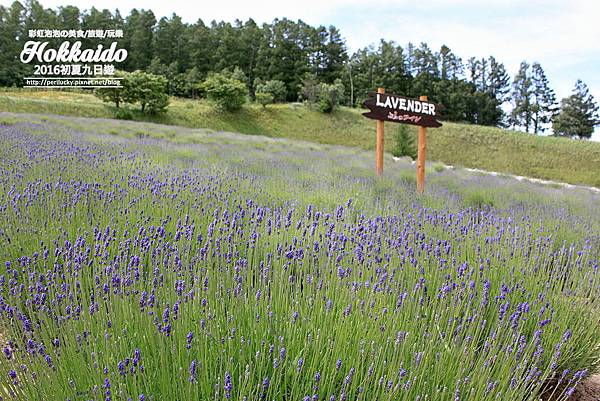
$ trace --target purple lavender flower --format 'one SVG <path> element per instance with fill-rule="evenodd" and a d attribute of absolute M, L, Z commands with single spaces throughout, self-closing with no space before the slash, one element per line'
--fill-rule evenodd
<path fill-rule="evenodd" d="M 280 359 L 283 360 L 285 359 L 286 355 L 286 348 L 284 347 L 283 346 L 280 350 Z"/>
<path fill-rule="evenodd" d="M 197 364 L 196 360 L 193 360 L 190 365 L 189 370 L 189 381 L 191 382 L 195 382 L 196 380 L 196 374 Z"/>
<path fill-rule="evenodd" d="M 225 375 L 225 382 L 224 384 L 225 396 L 228 400 L 229 399 L 231 398 L 231 394 L 232 386 L 231 377 L 229 372 L 226 372 Z"/>
<path fill-rule="evenodd" d="M 10 360 L 12 358 L 12 354 L 11 349 L 7 346 L 6 345 L 3 349 L 3 352 L 8 360 Z"/>
<path fill-rule="evenodd" d="M 191 348 L 191 344 L 193 339 L 193 332 L 189 332 L 186 337 L 186 348 L 189 349 Z"/>

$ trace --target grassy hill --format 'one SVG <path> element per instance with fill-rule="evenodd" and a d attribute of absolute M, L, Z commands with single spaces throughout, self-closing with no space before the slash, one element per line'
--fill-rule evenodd
<path fill-rule="evenodd" d="M 427 155 L 428 159 L 459 166 L 469 167 L 585 185 L 600 187 L 600 143 L 549 137 L 539 137 L 519 132 L 488 127 L 451 123 L 444 123 L 444 127 L 428 130 Z M 251 134 L 298 139 L 325 144 L 336 144 L 371 149 L 375 147 L 375 122 L 361 116 L 362 110 L 343 108 L 330 115 L 322 114 L 301 104 L 278 104 L 265 108 L 251 103 L 238 113 L 224 113 L 216 111 L 209 102 L 196 100 L 172 99 L 168 113 L 158 116 L 146 116 L 134 112 L 134 120 Z M 110 118 L 114 115 L 114 108 L 103 104 L 92 95 L 73 92 L 6 90 L 0 93 L 0 111 L 37 113 Z M 398 125 L 387 123 L 386 128 L 386 150 L 390 152 Z M 416 137 L 416 127 L 410 127 L 412 132 Z"/>

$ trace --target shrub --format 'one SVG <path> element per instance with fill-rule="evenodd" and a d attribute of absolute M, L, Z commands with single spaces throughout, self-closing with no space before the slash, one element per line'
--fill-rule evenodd
<path fill-rule="evenodd" d="M 471 190 L 464 196 L 465 206 L 470 207 L 477 209 L 486 209 L 495 206 L 495 200 L 492 194 L 486 191 L 479 189 Z"/>
<path fill-rule="evenodd" d="M 133 114 L 130 109 L 124 108 L 118 108 L 115 112 L 114 116 L 116 119 L 127 120 L 132 120 L 133 118 Z"/>
<path fill-rule="evenodd" d="M 258 97 L 258 93 L 267 93 L 273 95 L 273 101 L 277 102 L 286 100 L 287 92 L 286 88 L 285 83 L 279 80 L 270 80 L 263 83 L 259 78 L 255 82 L 255 90 Z"/>
<path fill-rule="evenodd" d="M 140 71 L 129 73 L 121 72 L 115 75 L 123 78 L 121 81 L 122 88 L 100 88 L 95 90 L 94 94 L 105 102 L 113 102 L 118 109 L 122 103 L 127 103 L 134 104 L 139 103 L 141 107 L 141 111 L 148 114 L 154 114 L 165 111 L 169 103 L 167 92 L 167 81 L 165 77 Z M 117 112 L 117 115 L 126 115 L 126 112 L 121 113 Z"/>
<path fill-rule="evenodd" d="M 397 129 L 394 136 L 395 143 L 392 152 L 393 156 L 398 157 L 404 157 L 406 156 L 415 159 L 417 155 L 416 149 L 414 144 L 414 140 L 409 131 L 409 127 L 405 125 L 398 125 Z"/>
<path fill-rule="evenodd" d="M 330 113 L 335 110 L 343 99 L 344 87 L 340 79 L 336 80 L 333 84 L 322 83 L 316 84 L 312 77 L 309 77 L 303 81 L 303 88 L 300 96 L 305 99 L 310 103 L 315 105 L 318 110 L 324 113 Z"/>
<path fill-rule="evenodd" d="M 216 73 L 210 75 L 201 85 L 202 88 L 208 99 L 214 101 L 219 108 L 226 111 L 235 111 L 240 109 L 246 101 L 247 90 L 245 84 L 237 79 L 225 75 L 221 73 Z"/>
<path fill-rule="evenodd" d="M 270 93 L 264 92 L 257 92 L 255 98 L 256 96 L 256 102 L 260 104 L 265 108 L 267 104 L 271 104 L 274 100 L 274 96 Z"/>
<path fill-rule="evenodd" d="M 140 71 L 136 71 L 126 75 L 124 81 L 123 97 L 124 101 L 132 104 L 139 103 L 141 107 L 141 111 L 148 114 L 154 114 L 165 111 L 169 103 L 167 92 L 167 81 L 164 76 L 151 74 Z"/>
<path fill-rule="evenodd" d="M 94 95 L 106 103 L 114 103 L 116 108 L 119 108 L 123 100 L 123 94 L 124 88 L 98 88 L 94 90 Z M 115 73 L 115 78 L 119 77 L 123 79 L 126 75 L 126 73 L 120 72 Z M 120 81 L 123 86 L 125 84 L 124 79 Z"/>

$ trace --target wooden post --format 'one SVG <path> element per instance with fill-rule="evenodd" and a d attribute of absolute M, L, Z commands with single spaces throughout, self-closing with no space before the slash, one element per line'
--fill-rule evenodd
<path fill-rule="evenodd" d="M 418 145 L 417 168 L 417 190 L 420 194 L 424 192 L 425 182 L 425 171 L 426 149 L 426 127 L 419 126 L 418 137 Z M 429 97 L 425 96 L 420 96 L 419 101 L 427 101 Z"/>
<path fill-rule="evenodd" d="M 378 120 L 376 122 L 376 171 L 378 176 L 382 176 L 383 172 L 383 167 L 384 145 L 384 121 Z M 381 94 L 385 93 L 384 88 L 378 88 L 377 92 Z"/>

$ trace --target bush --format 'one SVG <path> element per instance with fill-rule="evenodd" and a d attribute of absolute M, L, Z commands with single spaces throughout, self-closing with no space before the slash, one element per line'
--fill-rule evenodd
<path fill-rule="evenodd" d="M 392 149 L 392 155 L 396 157 L 409 157 L 415 160 L 417 155 L 416 149 L 414 144 L 414 140 L 409 131 L 409 127 L 405 125 L 398 125 L 397 131 L 396 131 L 394 136 L 395 142 L 394 146 Z"/>
<path fill-rule="evenodd" d="M 106 103 L 114 103 L 116 108 L 119 108 L 123 100 L 123 88 L 98 88 L 94 90 L 94 95 Z M 122 72 L 118 72 L 115 74 L 115 78 L 124 78 L 126 74 Z M 124 80 L 122 80 L 120 84 L 124 85 Z"/>
<path fill-rule="evenodd" d="M 270 93 L 262 92 L 257 92 L 255 96 L 256 98 L 256 102 L 260 104 L 265 108 L 267 104 L 271 104 L 274 100 L 274 96 Z"/>
<path fill-rule="evenodd" d="M 315 74 L 306 74 L 302 82 L 302 86 L 299 95 L 299 100 L 308 102 L 310 104 L 316 103 L 320 85 Z"/>
<path fill-rule="evenodd" d="M 273 95 L 273 101 L 277 102 L 286 100 L 287 90 L 284 82 L 277 80 L 270 80 L 263 83 L 259 78 L 255 82 L 255 89 L 257 97 L 259 93 L 265 93 Z"/>
<path fill-rule="evenodd" d="M 315 105 L 318 110 L 325 113 L 330 113 L 335 110 L 343 99 L 344 87 L 340 79 L 337 80 L 332 84 L 321 83 L 317 84 L 312 76 L 308 76 L 303 82 L 303 87 L 300 96 L 310 103 Z"/>
<path fill-rule="evenodd" d="M 129 73 L 121 72 L 115 75 L 123 78 L 121 81 L 122 88 L 100 88 L 95 90 L 94 94 L 99 98 L 105 102 L 112 102 L 119 110 L 121 103 L 127 103 L 134 104 L 139 103 L 141 107 L 141 111 L 148 114 L 154 114 L 165 111 L 169 103 L 167 92 L 167 82 L 166 78 L 160 75 L 151 74 L 140 71 Z M 121 112 L 117 111 L 117 116 L 126 116 L 128 112 Z"/>
<path fill-rule="evenodd" d="M 123 98 L 125 102 L 133 104 L 140 103 L 141 111 L 148 114 L 154 114 L 165 111 L 169 103 L 167 92 L 167 81 L 164 76 L 151 74 L 140 71 L 136 71 L 127 75 L 124 80 Z"/>
<path fill-rule="evenodd" d="M 237 79 L 225 75 L 221 73 L 216 73 L 210 75 L 201 85 L 202 88 L 208 99 L 214 101 L 219 108 L 226 111 L 235 111 L 240 109 L 246 101 L 247 90 L 245 84 Z"/>
<path fill-rule="evenodd" d="M 464 202 L 465 206 L 477 209 L 486 209 L 495 206 L 495 201 L 494 196 L 490 193 L 482 189 L 474 189 L 467 192 L 464 196 Z"/>
<path fill-rule="evenodd" d="M 115 112 L 114 117 L 116 118 L 114 119 L 128 120 L 132 120 L 133 118 L 133 114 L 130 109 L 124 108 L 118 108 Z"/>

